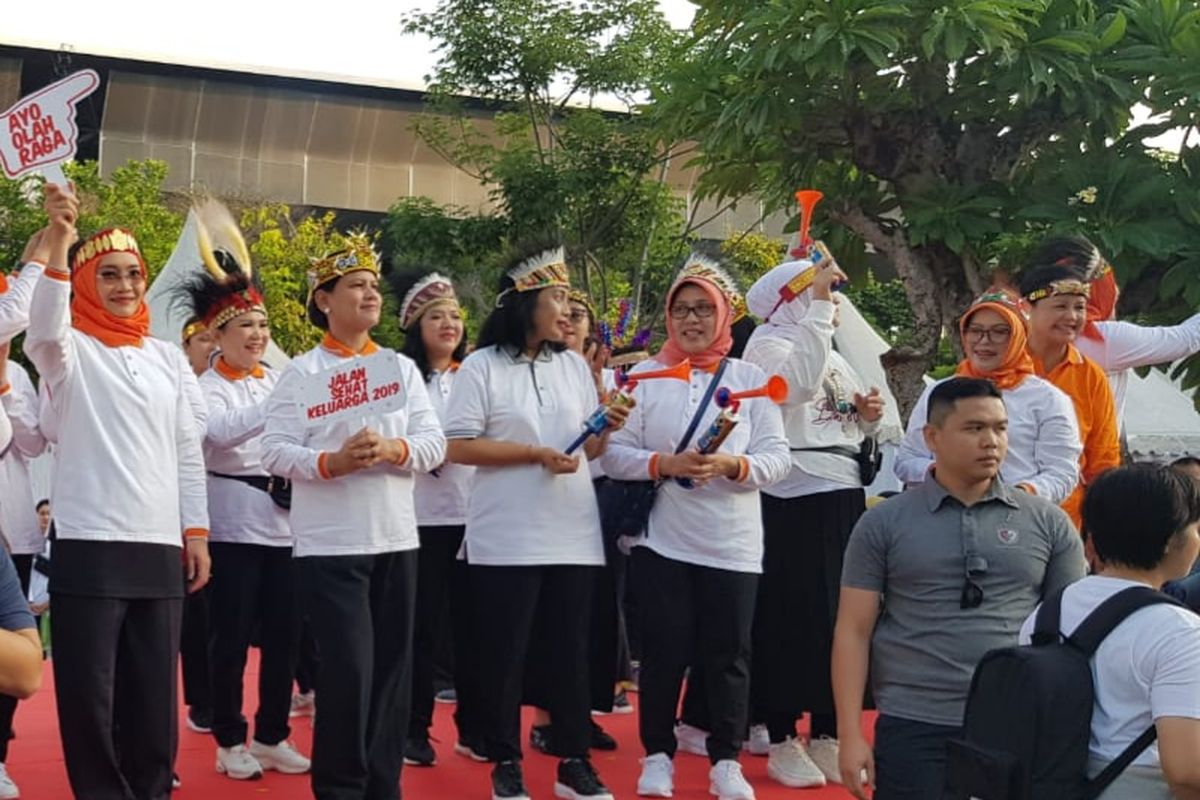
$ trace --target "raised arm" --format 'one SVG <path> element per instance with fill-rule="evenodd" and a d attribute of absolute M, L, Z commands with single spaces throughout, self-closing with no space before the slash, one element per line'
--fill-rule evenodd
<path fill-rule="evenodd" d="M 745 348 L 743 359 L 757 365 L 767 374 L 780 374 L 788 381 L 789 391 L 786 404 L 797 405 L 811 401 L 820 392 L 830 355 L 834 330 L 833 322 L 835 307 L 833 301 L 814 299 L 804 317 L 795 324 L 767 323 L 756 328 Z"/>
<path fill-rule="evenodd" d="M 76 355 L 70 329 L 71 319 L 69 305 L 71 288 L 67 260 L 68 249 L 76 238 L 75 223 L 78 211 L 76 199 L 56 186 L 47 184 L 46 208 L 51 220 L 40 241 L 39 256 L 45 256 L 47 266 L 33 292 L 30 314 L 31 318 L 23 350 L 36 367 L 41 378 L 52 387 L 61 384 L 74 371 Z"/>
<path fill-rule="evenodd" d="M 1104 337 L 1103 356 L 1096 360 L 1100 367 L 1108 372 L 1173 362 L 1200 351 L 1200 312 L 1181 323 L 1171 326 L 1144 326 L 1122 321 L 1105 321 L 1095 323 Z"/>

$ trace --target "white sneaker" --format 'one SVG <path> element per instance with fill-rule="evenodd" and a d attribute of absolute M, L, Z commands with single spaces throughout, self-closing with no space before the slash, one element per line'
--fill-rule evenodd
<path fill-rule="evenodd" d="M 268 745 L 252 740 L 249 752 L 261 765 L 264 770 L 275 770 L 283 774 L 302 774 L 308 772 L 311 767 L 311 761 L 296 750 L 290 742 L 285 740 L 275 745 Z"/>
<path fill-rule="evenodd" d="M 683 752 L 707 757 L 706 741 L 708 736 L 708 732 L 693 726 L 680 722 L 675 725 L 675 734 L 677 742 L 677 749 Z"/>
<path fill-rule="evenodd" d="M 826 779 L 821 769 L 814 762 L 799 740 L 790 736 L 785 742 L 770 745 L 767 773 L 770 778 L 786 787 L 799 788 L 822 787 L 826 785 Z"/>
<path fill-rule="evenodd" d="M 224 774 L 235 780 L 256 780 L 262 778 L 263 770 L 261 765 L 243 744 L 230 748 L 217 747 L 216 771 L 220 774 Z"/>
<path fill-rule="evenodd" d="M 293 718 L 303 716 L 313 716 L 315 708 L 315 693 L 311 691 L 306 693 L 297 693 L 292 696 L 289 717 Z"/>
<path fill-rule="evenodd" d="M 749 734 L 743 745 L 744 750 L 755 756 L 765 756 L 769 755 L 771 745 L 767 726 L 764 724 L 756 724 L 749 727 Z"/>
<path fill-rule="evenodd" d="M 817 740 L 809 742 L 808 753 L 813 763 L 818 767 L 828 783 L 842 784 L 839 766 L 839 740 L 826 736 L 821 736 Z"/>
<path fill-rule="evenodd" d="M 637 794 L 641 796 L 669 798 L 673 796 L 673 776 L 674 766 L 670 757 L 660 752 L 648 756 L 642 759 L 642 771 L 637 784 Z"/>
<path fill-rule="evenodd" d="M 11 800 L 20 797 L 20 792 L 18 787 L 8 774 L 4 763 L 0 763 L 0 799 L 7 800 Z"/>
<path fill-rule="evenodd" d="M 744 777 L 739 763 L 731 759 L 725 759 L 717 762 L 709 771 L 710 783 L 709 791 L 720 800 L 755 800 L 755 794 L 753 789 Z"/>

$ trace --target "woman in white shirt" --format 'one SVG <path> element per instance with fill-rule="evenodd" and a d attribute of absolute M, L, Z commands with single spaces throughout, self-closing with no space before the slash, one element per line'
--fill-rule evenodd
<path fill-rule="evenodd" d="M 408 724 L 418 539 L 413 493 L 415 473 L 428 472 L 444 462 L 445 440 L 419 371 L 410 358 L 378 347 L 369 337 L 381 313 L 378 258 L 365 234 L 350 235 L 346 249 L 315 261 L 308 274 L 307 315 L 326 335 L 320 345 L 294 359 L 282 373 L 267 404 L 262 463 L 267 472 L 292 480 L 291 522 L 302 611 L 307 614 L 321 659 L 315 689 L 321 703 L 320 722 L 315 726 L 312 760 L 312 790 L 317 800 L 396 800 Z M 335 418 L 316 413 L 357 399 L 366 393 L 366 406 L 351 405 Z M 359 390 L 351 387 L 375 375 L 391 380 Z"/>
<path fill-rule="evenodd" d="M 653 359 L 639 365 L 630 375 L 691 362 L 691 379 L 646 381 L 637 385 L 637 403 L 624 430 L 615 434 L 603 461 L 606 474 L 617 480 L 664 479 L 651 512 L 645 537 L 638 539 L 631 555 L 631 579 L 636 598 L 643 651 L 639 681 L 639 732 L 646 756 L 638 786 L 639 795 L 669 797 L 673 790 L 674 724 L 685 670 L 691 661 L 703 668 L 711 726 L 707 742 L 712 792 L 723 800 L 752 800 L 754 795 L 737 760 L 747 723 L 752 616 L 763 553 L 759 490 L 785 477 L 790 460 L 779 409 L 766 399 L 747 399 L 740 408 L 741 420 L 716 453 L 701 455 L 695 444 L 720 411 L 715 403 L 699 404 L 724 363 L 719 385 L 737 392 L 761 387 L 767 381 L 764 371 L 754 364 L 726 357 L 732 345 L 730 296 L 732 281 L 714 260 L 693 253 L 667 293 L 667 341 Z M 674 453 L 690 422 L 699 413 L 699 426 L 686 451 Z M 683 488 L 675 478 L 690 478 L 696 488 Z"/>
<path fill-rule="evenodd" d="M 1001 470 L 1001 480 L 1059 504 L 1071 494 L 1079 480 L 1079 459 L 1082 449 L 1077 420 L 1070 398 L 1050 382 L 1036 376 L 1027 345 L 1027 324 L 1015 297 L 1003 289 L 991 289 L 975 301 L 960 318 L 960 332 L 966 357 L 959 365 L 955 375 L 990 379 L 1001 391 L 1008 414 L 1008 452 Z M 923 482 L 934 461 L 923 439 L 927 401 L 934 384 L 925 389 L 912 412 L 905 437 L 897 453 L 894 470 L 899 479 L 909 485 Z"/>
<path fill-rule="evenodd" d="M 1200 312 L 1174 326 L 1144 326 L 1115 319 L 1120 293 L 1113 268 L 1090 240 L 1081 235 L 1053 236 L 1042 243 L 1031 263 L 1064 265 L 1076 268 L 1090 284 L 1087 307 L 1088 321 L 1074 343 L 1080 353 L 1098 364 L 1107 374 L 1113 393 L 1118 425 L 1122 425 L 1128 384 L 1132 370 L 1147 366 L 1168 364 L 1200 352 Z"/>
<path fill-rule="evenodd" d="M 145 302 L 146 268 L 132 233 L 109 228 L 75 245 L 68 265 L 67 246 L 73 237 L 78 205 L 73 195 L 50 184 L 46 199 L 51 225 L 43 239 L 46 270 L 35 291 L 25 351 L 38 370 L 54 410 L 57 446 L 53 493 L 56 536 L 51 584 L 55 685 L 60 730 L 70 784 L 76 797 L 162 798 L 170 794 L 177 737 L 177 662 L 185 573 L 192 592 L 208 581 L 207 517 L 202 450 L 182 381 L 189 372 L 178 347 L 148 337 L 149 315 Z"/>
<path fill-rule="evenodd" d="M 1200 796 L 1200 664 L 1200 617 L 1182 606 L 1157 604 L 1135 611 L 1105 637 L 1091 659 L 1094 694 L 1088 772 L 1093 778 L 1153 725 L 1158 740 L 1145 748 L 1100 796 L 1100 800 L 1165 800 Z M 1098 557 L 1099 570 L 1066 588 L 1061 598 L 1061 633 L 1067 637 L 1102 603 L 1125 589 L 1142 586 L 1153 588 L 1186 575 L 1200 551 L 1200 489 L 1192 478 L 1168 467 L 1142 465 L 1109 470 L 1089 485 L 1083 504 L 1084 528 Z M 1021 627 L 1020 643 L 1029 644 L 1038 618 L 1036 609 Z"/>
<path fill-rule="evenodd" d="M 554 751 L 560 758 L 555 793 L 560 797 L 612 800 L 588 759 L 590 722 L 587 659 L 588 618 L 596 572 L 605 562 L 594 488 L 579 455 L 563 454 L 599 401 L 591 371 L 582 358 L 564 347 L 569 315 L 567 267 L 562 249 L 553 247 L 521 260 L 505 272 L 496 306 L 483 325 L 477 349 L 462 363 L 450 401 L 446 425 L 451 461 L 477 466 L 468 509 L 465 543 L 475 613 L 472 627 L 478 637 L 484 749 L 495 765 L 492 775 L 493 798 L 506 800 L 528 798 L 521 769 L 520 718 L 522 683 L 531 635 L 535 628 L 548 631 L 547 706 L 554 723 Z M 598 457 L 608 442 L 608 430 L 581 448 L 588 458 Z M 618 406 L 609 415 L 609 426 L 621 426 L 626 412 Z"/>
<path fill-rule="evenodd" d="M 416 475 L 414 496 L 419 538 L 418 571 L 412 679 L 412 708 L 405 751 L 406 764 L 431 767 L 437 759 L 429 738 L 434 706 L 434 654 L 448 634 L 454 658 L 455 716 L 458 733 L 457 752 L 479 758 L 478 725 L 474 722 L 475 700 L 472 692 L 473 638 L 469 632 L 469 606 L 466 591 L 465 563 L 458 558 L 464 534 L 467 503 L 474 470 L 464 465 L 444 463 L 432 471 Z M 431 403 L 442 425 L 459 367 L 466 354 L 465 330 L 461 309 L 451 280 L 437 273 L 397 275 L 392 282 L 396 296 L 402 297 L 398 318 L 406 336 L 401 352 L 413 360 L 422 376 Z M 448 632 L 442 625 L 448 608 L 450 624 Z"/>
<path fill-rule="evenodd" d="M 845 359 L 833 347 L 838 298 L 831 287 L 845 276 L 831 259 L 825 259 L 816 270 L 811 287 L 782 305 L 780 290 L 814 263 L 805 259 L 779 265 L 758 280 L 746 294 L 750 310 L 765 321 L 750 338 L 743 357 L 769 373 L 779 373 L 788 380 L 789 394 L 783 405 L 783 418 L 791 453 L 788 477 L 763 490 L 764 561 L 755 613 L 751 685 L 754 722 L 766 723 L 769 739 L 768 776 L 786 786 L 801 788 L 839 781 L 837 761 L 837 731 L 829 672 L 833 633 L 844 553 L 852 528 L 865 509 L 865 496 L 857 458 L 864 438 L 875 433 L 883 413 L 883 401 L 877 390 L 868 388 Z M 805 748 L 797 735 L 796 722 L 806 712 L 811 714 L 809 748 Z"/>
<path fill-rule="evenodd" d="M 213 339 L 219 354 L 198 379 L 208 408 L 204 452 L 206 460 L 213 578 L 208 588 L 208 646 L 211 695 L 211 731 L 217 745 L 216 771 L 236 780 L 257 779 L 266 769 L 288 774 L 307 773 L 311 763 L 288 742 L 291 690 L 300 639 L 289 513 L 275 501 L 276 482 L 262 465 L 262 439 L 267 401 L 279 374 L 260 362 L 271 336 L 264 299 L 246 265 L 221 251 L 209 255 L 226 270 L 219 276 L 204 272 L 180 287 L 180 296 Z M 242 713 L 244 669 L 255 626 L 259 626 L 258 706 L 253 739 L 247 749 L 248 724 Z"/>

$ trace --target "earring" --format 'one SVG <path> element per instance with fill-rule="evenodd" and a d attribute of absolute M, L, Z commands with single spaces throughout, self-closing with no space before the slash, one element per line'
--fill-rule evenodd
<path fill-rule="evenodd" d="M 328 315 L 329 311 L 328 307 L 324 309 L 322 309 L 322 313 Z"/>

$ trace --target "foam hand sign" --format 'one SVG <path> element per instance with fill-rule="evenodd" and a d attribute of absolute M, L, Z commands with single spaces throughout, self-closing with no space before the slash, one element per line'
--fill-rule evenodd
<path fill-rule="evenodd" d="M 76 152 L 78 129 L 75 123 L 76 104 L 95 90 L 100 82 L 98 74 L 90 69 L 77 72 L 24 98 L 0 115 L 0 164 L 9 178 L 16 178 L 36 170 L 44 171 L 49 181 L 61 185 L 67 184 L 58 165 L 73 158 Z"/>

